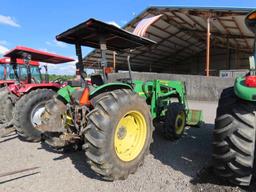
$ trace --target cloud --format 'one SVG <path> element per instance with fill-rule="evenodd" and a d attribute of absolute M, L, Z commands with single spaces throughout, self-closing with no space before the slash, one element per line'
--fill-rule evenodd
<path fill-rule="evenodd" d="M 6 53 L 8 51 L 10 50 L 5 46 L 9 43 L 8 42 L 4 40 L 0 40 L 0 55 L 2 55 Z"/>
<path fill-rule="evenodd" d="M 15 20 L 15 19 L 9 16 L 0 15 L 0 24 L 8 25 L 14 27 L 20 27 L 20 26 Z"/>
<path fill-rule="evenodd" d="M 46 41 L 45 43 L 50 46 L 58 47 L 63 48 L 67 47 L 67 45 L 65 43 L 55 40 L 51 41 Z"/>
<path fill-rule="evenodd" d="M 115 26 L 119 28 L 121 28 L 121 26 L 114 21 L 111 21 L 107 22 L 107 23 Z"/>

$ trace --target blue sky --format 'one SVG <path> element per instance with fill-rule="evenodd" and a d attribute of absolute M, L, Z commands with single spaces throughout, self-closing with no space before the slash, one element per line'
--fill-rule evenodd
<path fill-rule="evenodd" d="M 74 46 L 58 42 L 54 39 L 56 35 L 71 27 L 92 17 L 108 22 L 115 23 L 118 25 L 122 26 L 148 7 L 153 5 L 190 6 L 196 6 L 207 7 L 211 6 L 230 7 L 256 7 L 256 0 L 210 0 L 196 0 L 192 1 L 186 0 L 149 0 L 145 1 L 139 0 L 114 0 L 110 1 L 104 0 L 97 1 L 75 0 L 43 0 L 39 1 L 31 0 L 22 1 L 18 0 L 0 0 L 0 55 L 5 51 L 14 47 L 17 45 L 22 45 L 55 53 L 76 58 L 74 51 Z M 64 74 L 74 74 L 74 64 L 64 64 L 66 65 L 52 66 L 51 65 L 49 70 L 53 73 Z M 90 49 L 84 49 L 84 55 L 90 51 Z"/>

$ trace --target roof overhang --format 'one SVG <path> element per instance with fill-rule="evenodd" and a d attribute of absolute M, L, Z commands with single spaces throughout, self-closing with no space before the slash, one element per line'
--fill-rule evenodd
<path fill-rule="evenodd" d="M 154 6 L 145 10 L 122 28 L 131 32 L 132 32 L 136 26 L 138 22 L 144 18 L 150 17 L 161 14 L 164 14 L 159 20 L 150 26 L 147 32 L 147 38 L 157 42 L 156 44 L 149 47 L 141 47 L 133 51 L 131 55 L 131 63 L 134 70 L 141 71 L 158 71 L 163 70 L 172 63 L 178 64 L 185 63 L 187 59 L 200 53 L 205 51 L 206 47 L 207 17 L 211 19 L 211 45 L 215 48 L 221 48 L 238 49 L 245 52 L 251 53 L 253 48 L 254 35 L 246 26 L 244 20 L 248 13 L 254 9 L 250 8 L 241 8 L 219 7 L 183 7 L 161 6 Z M 127 69 L 126 60 L 127 53 L 118 54 L 108 51 L 107 56 L 108 62 L 113 62 L 113 55 L 116 55 L 115 58 L 117 68 L 125 70 Z M 90 68 L 97 68 L 99 64 L 100 53 L 96 48 L 84 58 L 85 65 Z"/>

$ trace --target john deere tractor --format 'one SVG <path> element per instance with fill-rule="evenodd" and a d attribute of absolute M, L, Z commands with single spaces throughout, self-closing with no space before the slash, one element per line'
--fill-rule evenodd
<path fill-rule="evenodd" d="M 233 87 L 224 89 L 220 97 L 217 110 L 217 116 L 215 122 L 215 128 L 213 134 L 213 156 L 214 166 L 216 174 L 234 184 L 244 186 L 250 185 L 255 166 L 255 148 L 256 126 L 256 75 L 255 66 L 256 50 L 255 52 L 256 45 L 256 41 L 254 41 L 254 55 L 250 57 L 250 71 L 246 76 L 237 78 Z M 246 25 L 252 32 L 256 33 L 256 10 L 247 16 L 245 20 Z"/>
<path fill-rule="evenodd" d="M 90 167 L 98 174 L 107 180 L 124 179 L 131 173 L 134 173 L 143 162 L 145 155 L 148 154 L 154 128 L 153 124 L 153 120 L 165 121 L 164 131 L 167 138 L 177 139 L 182 135 L 187 124 L 197 125 L 201 119 L 201 111 L 189 111 L 186 98 L 185 86 L 183 82 L 177 81 L 154 80 L 145 82 L 132 79 L 130 62 L 129 61 L 130 55 L 128 55 L 127 60 L 128 67 L 130 74 L 129 78 L 120 80 L 119 82 L 109 83 L 106 74 L 104 73 L 109 65 L 106 58 L 106 51 L 107 49 L 121 53 L 130 53 L 129 49 L 133 49 L 143 46 L 152 46 L 155 42 L 146 38 L 138 36 L 119 28 L 94 19 L 90 19 L 85 22 L 78 25 L 58 35 L 56 39 L 70 44 L 74 44 L 76 48 L 76 53 L 78 57 L 77 72 L 81 76 L 80 88 L 73 88 L 78 82 L 69 82 L 67 86 L 59 90 L 57 96 L 46 104 L 44 112 L 41 117 L 42 124 L 37 127 L 43 134 L 43 139 L 51 146 L 57 148 L 61 148 L 69 146 L 82 145 Z M 100 49 L 102 57 L 101 59 L 102 75 L 91 75 L 91 87 L 85 81 L 86 75 L 83 64 L 81 46 L 88 46 Z M 172 102 L 172 98 L 175 98 L 176 102 Z"/>
<path fill-rule="evenodd" d="M 46 101 L 50 100 L 55 93 L 62 87 L 66 85 L 59 79 L 57 79 L 53 82 L 49 82 L 47 71 L 47 67 L 45 78 L 42 78 L 42 75 L 38 66 L 36 68 L 30 64 L 32 60 L 39 62 L 49 63 L 56 64 L 73 61 L 73 59 L 69 58 L 22 46 L 18 46 L 6 53 L 4 56 L 10 58 L 10 64 L 13 68 L 15 79 L 15 83 L 9 85 L 6 92 L 2 94 L 1 101 L 2 102 L 1 109 L 3 116 L 3 123 L 1 126 L 1 133 L 5 134 L 12 130 L 14 126 L 18 134 L 23 140 L 32 141 L 40 141 L 41 137 L 41 133 L 35 129 L 36 125 L 40 124 L 40 116 L 43 111 Z M 18 62 L 19 60 L 23 60 L 24 65 L 19 71 L 17 70 Z"/>

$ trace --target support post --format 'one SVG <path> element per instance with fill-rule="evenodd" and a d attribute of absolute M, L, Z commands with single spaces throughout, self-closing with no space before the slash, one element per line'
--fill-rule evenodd
<path fill-rule="evenodd" d="M 19 83 L 20 83 L 19 74 L 18 76 L 17 67 L 17 62 L 16 58 L 12 57 L 9 59 L 11 59 L 10 62 L 13 68 L 15 78 L 18 82 Z"/>
<path fill-rule="evenodd" d="M 109 65 L 107 63 L 106 52 L 107 48 L 105 39 L 103 38 L 105 37 L 101 37 L 100 39 L 100 43 L 101 59 L 101 66 L 103 70 L 103 77 L 105 84 L 107 81 L 107 77 L 105 72 L 105 68 Z"/>
<path fill-rule="evenodd" d="M 209 77 L 210 61 L 210 42 L 211 44 L 210 39 L 211 35 L 210 28 L 211 27 L 210 24 L 210 15 L 207 19 L 207 44 L 206 59 L 206 76 Z"/>
<path fill-rule="evenodd" d="M 131 64 L 130 64 L 130 53 L 128 54 L 128 56 L 127 56 L 127 64 L 128 64 L 129 78 L 130 78 L 130 82 L 132 83 L 132 72 L 131 72 Z M 130 51 L 131 52 L 131 51 Z"/>
<path fill-rule="evenodd" d="M 80 44 L 75 44 L 76 52 L 77 58 L 78 56 L 78 61 L 76 65 L 76 76 L 80 76 L 82 81 L 83 81 L 82 84 L 84 83 L 86 87 L 86 83 L 85 79 L 87 75 L 85 71 L 84 70 L 83 60 L 81 46 Z"/>
<path fill-rule="evenodd" d="M 23 53 L 22 54 L 23 60 L 27 70 L 28 83 L 31 83 L 31 77 L 32 79 L 30 64 L 31 59 L 31 55 L 25 52 Z"/>
<path fill-rule="evenodd" d="M 113 51 L 113 67 L 115 73 L 116 71 L 116 53 L 117 52 Z"/>

